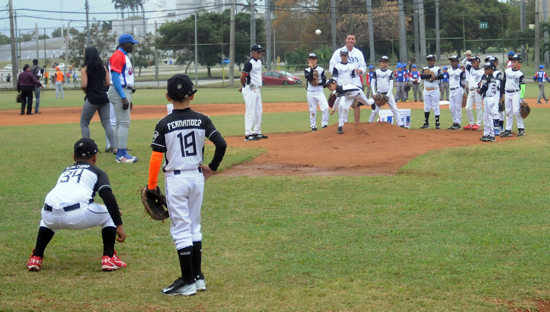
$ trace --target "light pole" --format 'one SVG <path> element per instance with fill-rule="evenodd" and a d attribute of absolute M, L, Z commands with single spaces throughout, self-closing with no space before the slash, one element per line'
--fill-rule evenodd
<path fill-rule="evenodd" d="M 89 5 L 88 0 L 85 0 L 86 19 L 87 39 L 87 47 L 91 46 L 90 45 L 90 37 L 89 20 Z"/>
<path fill-rule="evenodd" d="M 197 5 L 197 0 L 195 0 L 195 85 L 198 85 L 198 50 L 197 31 L 197 16 L 198 12 Z"/>

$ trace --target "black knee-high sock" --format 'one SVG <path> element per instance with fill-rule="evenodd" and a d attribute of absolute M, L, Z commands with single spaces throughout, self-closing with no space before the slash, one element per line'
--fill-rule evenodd
<path fill-rule="evenodd" d="M 499 126 L 502 127 L 504 126 L 504 120 L 499 120 Z"/>
<path fill-rule="evenodd" d="M 204 278 L 204 277 L 201 271 L 201 267 L 202 247 L 202 241 L 197 241 L 199 242 L 193 242 L 193 251 L 192 255 L 193 267 L 193 276 L 198 279 L 200 279 Z"/>
<path fill-rule="evenodd" d="M 429 122 L 429 120 L 430 112 L 425 112 L 425 123 L 428 124 Z"/>
<path fill-rule="evenodd" d="M 103 255 L 106 256 L 113 257 L 114 253 L 114 248 L 116 237 L 116 228 L 114 227 L 110 227 L 110 226 L 102 229 L 102 233 L 103 243 L 104 248 Z"/>
<path fill-rule="evenodd" d="M 499 119 L 494 119 L 493 122 L 494 127 L 497 128 L 499 127 Z"/>
<path fill-rule="evenodd" d="M 177 250 L 179 259 L 182 276 L 182 280 L 187 283 L 190 284 L 194 283 L 195 281 L 193 274 L 193 246 L 189 246 L 182 249 Z"/>
<path fill-rule="evenodd" d="M 439 115 L 435 115 L 435 120 L 436 124 L 439 123 L 439 118 L 440 116 Z"/>
<path fill-rule="evenodd" d="M 33 256 L 37 256 L 43 258 L 44 256 L 44 251 L 49 243 L 53 237 L 55 233 L 51 229 L 44 227 L 40 227 L 38 233 L 36 245 L 33 254 Z"/>

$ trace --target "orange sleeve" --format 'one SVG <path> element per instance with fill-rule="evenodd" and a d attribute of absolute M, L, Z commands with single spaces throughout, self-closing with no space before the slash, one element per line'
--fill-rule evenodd
<path fill-rule="evenodd" d="M 154 189 L 157 187 L 158 177 L 162 161 L 163 155 L 163 153 L 155 151 L 153 151 L 151 157 L 149 165 L 149 171 L 148 188 L 150 189 Z"/>

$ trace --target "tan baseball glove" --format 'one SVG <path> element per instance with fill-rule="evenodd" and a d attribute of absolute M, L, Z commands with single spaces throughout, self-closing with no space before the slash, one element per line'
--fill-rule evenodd
<path fill-rule="evenodd" d="M 169 218 L 169 211 L 164 207 L 167 207 L 166 197 L 163 195 L 158 187 L 152 191 L 146 186 L 140 189 L 140 196 L 145 209 L 145 213 L 150 215 L 153 220 L 162 221 L 165 219 Z"/>
<path fill-rule="evenodd" d="M 498 108 L 499 112 L 501 112 L 505 111 L 505 103 L 504 98 L 500 98 L 499 102 L 499 106 Z"/>
<path fill-rule="evenodd" d="M 528 117 L 531 111 L 531 110 L 528 104 L 523 100 L 520 104 L 520 113 L 521 115 L 524 119 Z"/>
<path fill-rule="evenodd" d="M 423 72 L 424 75 L 431 75 L 429 76 L 435 75 L 429 68 L 427 70 L 426 68 Z M 431 82 L 434 80 L 431 78 L 428 80 Z"/>
<path fill-rule="evenodd" d="M 381 94 L 377 94 L 373 96 L 374 101 L 377 106 L 381 107 L 388 103 L 389 98 L 385 95 Z"/>
<path fill-rule="evenodd" d="M 312 70 L 313 79 L 314 80 L 310 81 L 310 84 L 314 86 L 318 86 L 319 84 L 319 74 L 317 70 L 313 69 Z"/>
<path fill-rule="evenodd" d="M 463 93 L 462 102 L 462 108 L 465 108 L 467 103 L 467 99 L 468 95 L 465 93 Z"/>

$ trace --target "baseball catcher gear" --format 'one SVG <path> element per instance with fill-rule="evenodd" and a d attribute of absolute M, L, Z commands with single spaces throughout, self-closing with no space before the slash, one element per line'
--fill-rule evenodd
<path fill-rule="evenodd" d="M 521 116 L 525 119 L 526 118 L 529 116 L 531 110 L 528 104 L 523 100 L 520 105 L 520 112 Z"/>
<path fill-rule="evenodd" d="M 467 99 L 468 95 L 465 93 L 463 93 L 462 102 L 462 108 L 465 108 L 467 103 Z"/>
<path fill-rule="evenodd" d="M 498 108 L 499 112 L 503 112 L 505 109 L 505 103 L 504 98 L 500 98 L 499 103 L 499 104 Z"/>
<path fill-rule="evenodd" d="M 329 95 L 328 102 L 329 107 L 332 108 L 334 105 L 336 99 L 336 95 L 332 93 L 332 94 Z"/>
<path fill-rule="evenodd" d="M 408 82 L 406 85 L 405 83 L 404 90 L 405 92 L 409 92 L 411 88 L 411 86 Z"/>
<path fill-rule="evenodd" d="M 310 83 L 312 86 L 318 86 L 319 84 L 319 74 L 317 70 L 312 69 L 312 73 L 313 79 L 314 80 L 310 81 Z"/>
<path fill-rule="evenodd" d="M 388 103 L 389 98 L 385 95 L 381 94 L 377 94 L 373 96 L 374 101 L 377 106 L 381 107 Z"/>
<path fill-rule="evenodd" d="M 145 213 L 150 215 L 153 220 L 163 221 L 165 219 L 169 218 L 169 213 L 165 208 L 167 205 L 166 201 L 166 197 L 163 195 L 158 187 L 155 189 L 151 190 L 146 186 L 140 189 L 141 199 L 145 209 Z"/>

